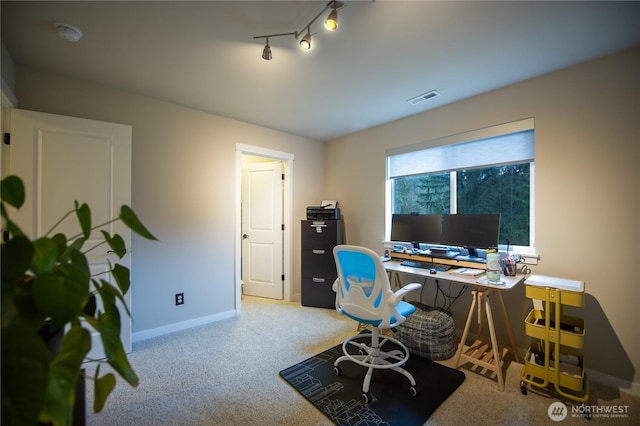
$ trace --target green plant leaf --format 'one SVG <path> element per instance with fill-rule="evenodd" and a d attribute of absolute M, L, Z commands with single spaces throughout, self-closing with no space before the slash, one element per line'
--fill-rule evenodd
<path fill-rule="evenodd" d="M 124 239 L 120 235 L 116 234 L 112 237 L 105 231 L 101 231 L 105 240 L 117 256 L 121 259 L 126 253 L 126 247 Z"/>
<path fill-rule="evenodd" d="M 43 274 L 34 279 L 34 300 L 40 312 L 46 317 L 50 317 L 53 324 L 60 327 L 80 315 L 84 307 L 85 301 L 89 296 L 89 285 L 90 281 L 88 264 L 83 254 L 74 250 L 70 255 L 72 262 L 61 264 L 54 271 Z"/>
<path fill-rule="evenodd" d="M 2 288 L 3 292 L 15 287 L 25 274 L 28 269 L 34 254 L 35 249 L 31 241 L 26 236 L 15 236 L 6 243 L 2 244 L 0 250 L 2 273 L 1 272 Z"/>
<path fill-rule="evenodd" d="M 94 292 L 87 300 L 83 312 L 82 317 L 94 330 L 98 331 L 98 317 L 101 313 L 97 308 L 97 299 L 96 295 L 99 295 L 102 290 L 102 284 L 98 281 L 94 279 L 91 279 L 94 288 Z M 100 280 L 103 282 L 105 280 Z"/>
<path fill-rule="evenodd" d="M 93 407 L 95 412 L 97 413 L 101 412 L 109 395 L 115 387 L 116 382 L 116 378 L 114 374 L 109 373 L 102 377 L 98 377 L 99 369 L 99 364 L 96 370 L 94 384 L 95 382 L 94 397 L 94 403 Z"/>
<path fill-rule="evenodd" d="M 76 310 L 73 305 L 77 305 L 77 301 L 73 303 L 66 299 L 66 295 L 69 289 L 65 288 L 65 284 L 64 277 L 58 273 L 45 273 L 33 279 L 33 295 L 36 307 L 44 318 L 50 317 L 54 326 L 61 326 L 75 316 Z"/>
<path fill-rule="evenodd" d="M 98 331 L 98 325 L 97 318 L 93 316 L 89 315 L 83 313 L 83 318 L 94 330 Z"/>
<path fill-rule="evenodd" d="M 83 311 L 83 315 L 94 317 L 97 307 L 95 294 L 94 296 L 92 293 L 86 301 L 85 304 Z"/>
<path fill-rule="evenodd" d="M 120 218 L 124 224 L 139 235 L 150 240 L 157 240 L 157 238 L 148 231 L 146 227 L 142 224 L 133 211 L 130 207 L 126 205 L 121 205 Z"/>
<path fill-rule="evenodd" d="M 23 205 L 25 198 L 25 190 L 23 182 L 18 176 L 10 175 L 0 181 L 0 196 L 2 201 L 18 209 Z"/>
<path fill-rule="evenodd" d="M 108 292 L 120 301 L 121 305 L 118 307 L 123 307 L 128 315 L 131 316 L 131 313 L 127 305 L 127 301 L 124 298 L 123 293 L 110 282 L 103 279 L 100 280 L 101 284 L 101 291 Z"/>
<path fill-rule="evenodd" d="M 8 323 L 4 321 L 5 309 L 8 309 L 7 301 L 3 296 L 2 303 L 3 312 L 1 352 L 2 364 L 1 368 L 2 404 L 2 417 L 1 424 L 6 425 L 31 425 L 36 424 L 39 411 L 45 396 L 50 359 L 50 355 L 41 339 L 33 329 L 19 322 Z"/>
<path fill-rule="evenodd" d="M 67 249 L 67 239 L 65 235 L 61 233 L 58 233 L 51 237 L 52 241 L 56 244 L 59 255 L 60 254 L 59 258 L 63 257 Z"/>
<path fill-rule="evenodd" d="M 68 253 L 72 252 L 73 251 L 78 251 L 80 252 L 86 241 L 84 237 L 80 237 L 75 240 L 67 247 L 67 252 L 63 253 L 63 257 L 66 257 Z"/>
<path fill-rule="evenodd" d="M 75 209 L 78 221 L 80 225 L 84 238 L 87 239 L 90 237 L 91 227 L 91 211 L 88 205 L 85 203 L 79 206 L 77 200 L 75 203 Z"/>
<path fill-rule="evenodd" d="M 79 377 L 81 364 L 91 347 L 91 338 L 89 332 L 76 321 L 63 337 L 60 353 L 55 358 L 51 365 L 47 390 L 39 420 L 45 422 L 51 422 L 55 425 L 71 425 L 73 417 L 73 409 L 75 398 L 76 383 Z"/>
<path fill-rule="evenodd" d="M 33 277 L 28 277 L 20 282 L 19 286 L 9 293 L 3 293 L 2 298 L 3 307 L 2 316 L 2 325 L 10 323 L 7 321 L 15 320 L 22 322 L 30 327 L 34 333 L 42 326 L 44 319 L 42 313 L 38 310 L 33 297 Z M 13 309 L 5 309 L 5 301 L 10 301 L 16 309 L 15 314 L 15 318 L 10 318 L 5 314 L 12 313 Z"/>
<path fill-rule="evenodd" d="M 42 237 L 35 240 L 33 244 L 35 249 L 31 264 L 31 269 L 34 274 L 39 275 L 51 271 L 56 264 L 59 255 L 58 246 L 54 240 L 44 237 Z"/>
<path fill-rule="evenodd" d="M 104 313 L 98 316 L 97 323 L 97 329 L 101 336 L 106 357 L 108 362 L 117 373 L 132 386 L 137 386 L 139 381 L 138 377 L 129 363 L 120 338 L 120 332 L 121 328 L 120 315 L 116 303 L 116 299 L 119 295 L 117 289 L 108 283 L 101 287 L 100 293 L 103 303 Z"/>
<path fill-rule="evenodd" d="M 127 293 L 130 287 L 130 270 L 127 268 L 119 264 L 115 264 L 112 269 L 112 274 L 115 279 L 119 289 L 123 295 Z"/>

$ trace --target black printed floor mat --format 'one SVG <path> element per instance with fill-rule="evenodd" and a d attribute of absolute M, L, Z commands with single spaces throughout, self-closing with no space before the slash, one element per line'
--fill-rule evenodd
<path fill-rule="evenodd" d="M 279 375 L 336 424 L 348 426 L 354 425 L 401 426 L 423 425 L 431 414 L 461 385 L 465 378 L 464 373 L 429 360 L 411 355 L 404 368 L 412 373 L 416 381 L 419 392 L 417 396 L 411 396 L 409 392 L 409 381 L 401 374 L 387 370 L 379 370 L 374 372 L 369 391 L 375 399 L 367 405 L 362 401 L 362 383 L 367 369 L 352 362 L 346 361 L 341 363 L 343 374 L 337 377 L 333 372 L 333 363 L 342 354 L 342 345 L 338 345 L 330 349 L 281 371 Z"/>

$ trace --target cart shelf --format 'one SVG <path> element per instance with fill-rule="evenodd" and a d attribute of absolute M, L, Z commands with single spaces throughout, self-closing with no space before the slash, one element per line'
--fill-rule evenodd
<path fill-rule="evenodd" d="M 584 319 L 566 315 L 562 315 L 560 321 L 560 326 L 556 327 L 555 321 L 551 320 L 548 328 L 546 322 L 543 311 L 532 309 L 525 321 L 525 331 L 528 336 L 543 340 L 547 339 L 553 343 L 559 343 L 574 348 L 582 349 L 584 345 Z"/>
<path fill-rule="evenodd" d="M 547 382 L 572 391 L 579 392 L 584 390 L 586 373 L 584 371 L 582 364 L 583 360 L 581 355 L 573 354 L 578 357 L 579 361 L 578 366 L 568 365 L 565 370 L 561 361 L 560 366 L 560 371 L 558 375 L 556 373 L 554 360 L 549 362 L 548 368 L 544 365 L 539 365 L 532 360 L 533 355 L 530 348 L 526 355 L 525 362 L 524 373 L 526 377 L 537 385 L 543 384 L 546 377 Z M 562 353 L 562 355 L 568 355 L 568 353 Z"/>

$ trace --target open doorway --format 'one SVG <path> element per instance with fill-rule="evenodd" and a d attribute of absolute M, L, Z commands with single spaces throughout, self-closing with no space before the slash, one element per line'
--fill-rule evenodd
<path fill-rule="evenodd" d="M 240 315 L 244 280 L 244 292 L 248 294 L 292 301 L 292 234 L 291 230 L 292 216 L 292 196 L 293 154 L 242 144 L 236 144 L 236 243 L 235 247 L 236 311 Z"/>

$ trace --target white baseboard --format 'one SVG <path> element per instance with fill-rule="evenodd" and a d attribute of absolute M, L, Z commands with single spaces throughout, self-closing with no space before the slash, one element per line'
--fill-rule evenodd
<path fill-rule="evenodd" d="M 164 326 L 132 333 L 132 342 L 137 342 L 175 332 L 180 331 L 226 319 L 236 316 L 236 310 L 231 310 L 216 314 L 180 322 L 171 324 Z"/>
<path fill-rule="evenodd" d="M 593 370 L 586 368 L 585 370 L 588 375 L 589 379 L 593 381 L 610 387 L 635 396 L 640 396 L 640 383 L 633 382 L 625 380 L 612 376 Z"/>

